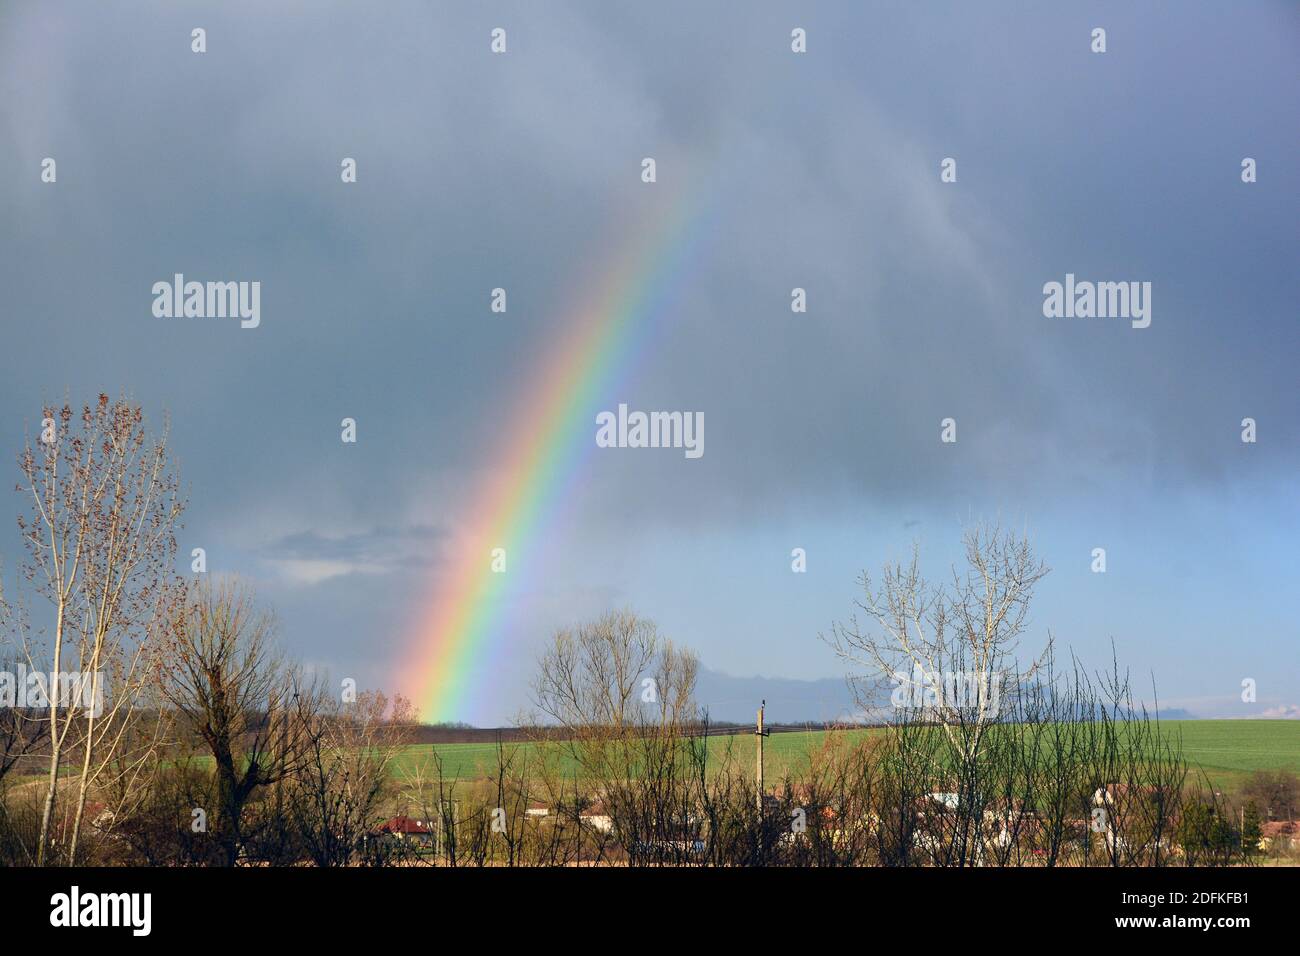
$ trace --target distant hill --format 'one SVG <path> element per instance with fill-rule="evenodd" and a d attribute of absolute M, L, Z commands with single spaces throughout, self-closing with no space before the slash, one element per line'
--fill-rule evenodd
<path fill-rule="evenodd" d="M 710 720 L 753 724 L 759 704 L 765 699 L 767 704 L 765 715 L 767 721 L 780 724 L 825 723 L 851 720 L 859 711 L 851 689 L 843 678 L 828 678 L 809 680 L 759 676 L 739 677 L 701 667 L 696 686 L 696 701 L 703 708 L 707 708 Z"/>
<path fill-rule="evenodd" d="M 752 725 L 760 701 L 767 700 L 766 720 L 774 724 L 791 724 L 853 722 L 875 723 L 888 720 L 893 714 L 888 687 L 882 689 L 870 712 L 864 712 L 855 699 L 852 689 L 844 678 L 827 678 L 808 680 L 761 677 L 738 677 L 702 667 L 697 681 L 696 698 L 701 707 L 707 707 L 710 720 Z M 1160 708 L 1160 720 L 1194 720 L 1203 716 L 1181 708 Z"/>

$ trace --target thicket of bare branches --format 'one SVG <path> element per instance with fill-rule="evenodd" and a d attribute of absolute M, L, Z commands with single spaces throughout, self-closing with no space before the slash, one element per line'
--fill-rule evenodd
<path fill-rule="evenodd" d="M 859 702 L 882 726 L 828 731 L 764 786 L 756 779 L 753 737 L 713 726 L 693 700 L 699 661 L 632 611 L 617 611 L 556 633 L 540 657 L 532 691 L 536 713 L 520 719 L 518 739 L 498 738 L 490 759 L 466 775 L 450 770 L 438 746 L 411 746 L 415 710 L 401 697 L 339 689 L 284 656 L 273 615 L 241 580 L 198 577 L 182 583 L 170 574 L 181 503 L 164 433 L 151 439 L 138 406 L 102 396 L 76 416 L 70 407 L 45 409 L 40 436 L 21 455 L 26 582 L 48 620 L 38 627 L 0 596 L 0 664 L 94 673 L 103 711 L 53 692 L 47 706 L 0 705 L 0 863 L 27 865 L 51 862 L 166 865 L 709 866 L 1153 866 L 1249 862 L 1260 844 L 1261 824 L 1292 818 L 1298 802 L 1294 777 L 1258 775 L 1234 808 L 1188 766 L 1179 739 L 1138 703 L 1118 662 L 1093 672 L 1074 659 L 1058 670 L 1050 633 L 1027 659 L 1020 653 L 1035 587 L 1047 572 L 1024 537 L 983 526 L 965 535 L 965 565 L 939 584 L 925 579 L 918 554 L 863 582 L 857 614 L 827 640 L 854 669 Z"/>
<path fill-rule="evenodd" d="M 348 865 L 358 858 L 379 814 L 382 801 L 390 787 L 392 765 L 406 743 L 415 715 L 409 702 L 400 697 L 390 702 L 383 693 L 362 691 L 352 703 L 322 692 L 310 701 L 300 696 L 295 701 L 295 718 L 302 728 L 306 746 L 301 770 L 289 779 L 288 817 L 310 860 L 321 867 Z"/>

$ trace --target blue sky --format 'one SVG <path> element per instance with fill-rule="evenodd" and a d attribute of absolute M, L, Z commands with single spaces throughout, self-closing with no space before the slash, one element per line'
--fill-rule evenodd
<path fill-rule="evenodd" d="M 1294 618 L 1298 538 L 1297 267 L 1300 12 L 1290 3 L 1010 4 L 747 4 L 743 18 L 721 4 L 395 4 L 134 4 L 129 18 L 105 4 L 9 4 L 0 9 L 0 408 L 0 447 L 17 451 L 43 400 L 129 391 L 153 414 L 168 412 L 191 501 L 181 547 L 205 546 L 213 570 L 246 574 L 278 612 L 285 641 L 304 660 L 369 684 L 391 682 L 411 616 L 442 573 L 470 492 L 490 471 L 500 425 L 527 400 L 518 384 L 567 328 L 566 304 L 595 282 L 606 253 L 679 188 L 708 198 L 708 229 L 662 311 L 639 318 L 659 326 L 603 405 L 703 411 L 706 455 L 636 450 L 588 457 L 582 494 L 510 583 L 519 605 L 467 721 L 499 723 L 519 711 L 536 651 L 554 628 L 624 604 L 652 617 L 717 671 L 810 679 L 841 676 L 845 668 L 816 637 L 851 612 L 859 572 L 908 555 L 915 540 L 936 577 L 955 559 L 963 525 L 990 517 L 1027 530 L 1052 572 L 1041 586 L 1032 626 L 1101 665 L 1114 645 L 1138 678 L 1154 675 L 1163 702 L 1207 717 L 1296 712 L 1300 702 L 1300 631 Z M 175 274 L 262 282 L 262 326 L 153 317 L 150 286 Z M 1043 317 L 1042 285 L 1065 277 L 1153 283 L 1153 323 Z M 6 579 L 20 554 L 17 533 L 0 537 Z M 489 289 L 509 289 L 508 315 L 488 312 Z M 339 444 L 341 417 L 359 421 L 357 446 Z M 509 53 L 490 54 L 489 30 L 507 28 Z M 640 182 L 641 157 L 658 158 L 658 184 Z M 339 182 L 343 156 L 358 159 L 358 183 Z M 808 313 L 789 311 L 792 287 L 808 289 Z M 957 444 L 939 443 L 939 421 L 957 419 Z M 790 52 L 791 28 L 808 30 L 808 53 Z M 1090 573 L 1093 547 L 1107 548 L 1107 574 Z M 789 572 L 793 547 L 807 549 L 807 574 Z M 957 159 L 957 183 L 940 183 L 942 158 Z M 1240 182 L 1241 158 L 1257 160 L 1258 182 Z M 1107 53 L 1089 51 L 1092 28 L 1107 29 Z M 208 52 L 190 52 L 193 27 L 207 29 Z M 38 177 L 45 156 L 58 160 L 56 185 Z M 1257 704 L 1238 699 L 1246 677 L 1259 681 Z M 1245 416 L 1257 419 L 1258 442 L 1239 441 Z"/>

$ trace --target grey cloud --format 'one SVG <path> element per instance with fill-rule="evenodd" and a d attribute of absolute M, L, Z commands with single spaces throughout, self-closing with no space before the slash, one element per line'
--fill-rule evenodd
<path fill-rule="evenodd" d="M 363 532 L 331 536 L 308 529 L 281 537 L 263 547 L 262 553 L 266 558 L 317 561 L 335 561 L 378 566 L 411 568 L 431 563 L 433 551 L 446 533 L 430 526 L 414 526 L 405 528 L 377 527 Z"/>
<path fill-rule="evenodd" d="M 524 390 L 580 318 L 578 305 L 605 282 L 614 250 L 639 243 L 656 204 L 689 194 L 686 262 L 652 281 L 661 308 L 635 318 L 636 348 L 579 416 L 617 405 L 703 411 L 707 420 L 705 457 L 570 454 L 577 493 L 560 535 L 610 535 L 624 544 L 661 527 L 737 530 L 790 513 L 826 519 L 864 504 L 904 516 L 989 510 L 1006 501 L 1047 514 L 1072 514 L 1129 499 L 1154 511 L 1176 491 L 1242 494 L 1291 482 L 1300 462 L 1300 419 L 1294 414 L 1296 153 L 1286 117 L 1297 115 L 1292 11 L 1262 4 L 1248 17 L 1215 5 L 1152 4 L 1106 12 L 1113 52 L 1091 57 L 1079 14 L 1047 4 L 1002 16 L 966 5 L 819 4 L 798 13 L 811 52 L 789 53 L 789 5 L 631 5 L 592 2 L 494 5 L 310 4 L 133 5 L 130 18 L 101 3 L 11 4 L 0 7 L 0 214 L 0 284 L 5 293 L 0 371 L 0 448 L 16 448 L 41 398 L 131 390 L 153 415 L 168 409 L 193 504 L 187 534 L 332 583 L 330 613 L 299 607 L 323 627 L 342 605 L 401 599 L 346 569 L 414 567 L 436 576 L 440 529 L 452 529 L 497 467 L 509 427 L 541 399 Z M 197 278 L 261 280 L 263 323 L 254 331 L 150 316 L 150 284 L 180 271 Z M 1154 282 L 1153 326 L 1042 317 L 1042 283 L 1065 275 Z M 1244 455 L 1236 434 L 1245 415 L 1259 420 L 1261 441 Z M 1261 182 L 1245 187 L 1236 177 L 1241 155 L 1260 159 Z M 47 154 L 59 160 L 58 187 L 39 184 L 36 164 Z M 488 29 L 506 24 L 509 55 L 488 53 Z M 190 54 L 189 29 L 202 20 L 210 52 Z M 659 184 L 639 183 L 639 161 L 659 157 Z M 507 286 L 509 315 L 490 315 L 488 295 Z M 355 187 L 337 181 L 343 156 L 359 160 Z M 957 418 L 958 444 L 938 443 L 940 419 Z M 342 417 L 358 420 L 358 445 L 338 442 Z M 938 182 L 942 157 L 958 159 L 958 184 Z M 808 289 L 809 313 L 789 312 L 792 287 Z"/>

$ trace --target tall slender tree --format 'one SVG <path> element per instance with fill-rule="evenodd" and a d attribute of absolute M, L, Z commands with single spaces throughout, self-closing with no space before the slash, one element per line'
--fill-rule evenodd
<path fill-rule="evenodd" d="M 19 459 L 22 481 L 18 488 L 30 501 L 29 511 L 17 521 L 28 553 L 23 574 L 53 610 L 48 643 L 27 641 L 28 661 L 50 661 L 49 712 L 50 759 L 37 848 L 38 865 L 46 862 L 63 766 L 73 729 L 78 729 L 81 761 L 68 852 L 74 858 L 87 797 L 99 770 L 111 763 L 145 675 L 144 658 L 149 636 L 148 625 L 162 601 L 172 574 L 176 531 L 184 506 L 169 449 L 167 425 L 151 437 L 140 405 L 101 394 L 76 415 L 70 405 L 44 407 L 37 441 L 28 440 Z"/>

